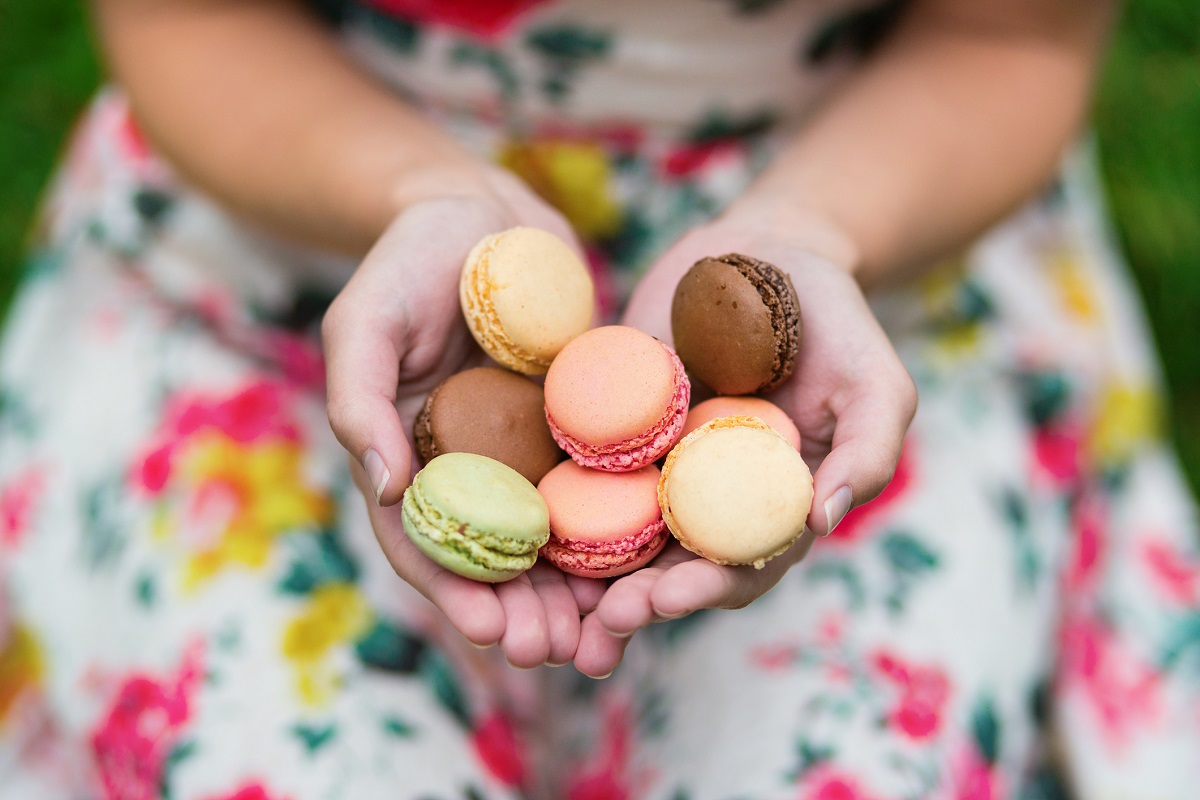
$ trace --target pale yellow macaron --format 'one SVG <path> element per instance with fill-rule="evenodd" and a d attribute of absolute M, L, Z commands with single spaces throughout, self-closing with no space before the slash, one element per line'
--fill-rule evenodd
<path fill-rule="evenodd" d="M 544 374 L 557 353 L 572 339 L 590 328 L 594 308 L 594 287 L 587 268 L 570 246 L 553 234 L 536 228 L 516 227 L 486 237 L 475 246 L 466 259 L 460 281 L 460 299 L 463 312 L 472 335 L 487 354 L 504 367 L 526 374 Z"/>
<path fill-rule="evenodd" d="M 756 417 L 730 416 L 712 420 L 684 437 L 666 458 L 657 491 L 663 516 L 672 534 L 689 550 L 718 564 L 763 566 L 765 562 L 787 550 L 802 534 L 814 495 L 812 474 L 798 452 L 782 435 Z"/>

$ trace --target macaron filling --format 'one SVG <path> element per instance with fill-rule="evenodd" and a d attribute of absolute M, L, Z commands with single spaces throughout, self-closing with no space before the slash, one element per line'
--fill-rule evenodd
<path fill-rule="evenodd" d="M 640 549 L 650 542 L 666 529 L 666 522 L 660 517 L 650 523 L 641 531 L 635 534 L 614 540 L 592 541 L 566 539 L 558 536 L 552 530 L 548 545 L 553 544 L 559 548 L 577 552 L 612 554 L 621 554 Z"/>
<path fill-rule="evenodd" d="M 537 559 L 537 543 L 485 533 L 472 529 L 470 525 L 452 520 L 427 503 L 415 483 L 405 493 L 402 504 L 402 515 L 409 535 L 423 538 L 439 547 L 454 551 L 466 560 L 487 569 L 502 571 L 524 571 L 530 568 Z"/>
<path fill-rule="evenodd" d="M 661 551 L 669 537 L 664 524 L 659 533 L 636 549 L 619 552 L 611 552 L 605 553 L 575 550 L 562 546 L 552 538 L 548 543 L 541 548 L 541 554 L 561 569 L 574 574 L 598 573 L 595 577 L 614 577 L 618 574 L 611 571 L 625 567 L 630 567 L 629 571 L 636 565 L 646 563 Z"/>
<path fill-rule="evenodd" d="M 504 329 L 492 299 L 492 288 L 487 265 L 488 257 L 499 242 L 499 236 L 492 236 L 480 243 L 483 250 L 468 257 L 475 262 L 467 276 L 467 291 L 463 292 L 466 303 L 464 310 L 480 335 L 482 348 L 499 360 L 511 359 L 511 363 L 505 364 L 528 374 L 542 374 L 549 368 L 550 359 L 541 358 L 519 345 L 508 336 Z"/>
<path fill-rule="evenodd" d="M 614 471 L 632 471 L 653 462 L 663 455 L 678 439 L 684 427 L 691 395 L 689 382 L 681 360 L 668 346 L 663 344 L 671 357 L 675 390 L 668 406 L 658 421 L 645 431 L 625 441 L 607 444 L 596 445 L 581 441 L 562 430 L 548 412 L 547 419 L 553 438 L 575 461 L 583 466 Z"/>

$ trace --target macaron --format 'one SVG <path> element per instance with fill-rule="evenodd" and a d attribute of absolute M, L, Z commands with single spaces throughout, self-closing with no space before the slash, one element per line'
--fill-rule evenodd
<path fill-rule="evenodd" d="M 796 425 L 783 410 L 774 404 L 761 398 L 740 396 L 736 397 L 728 397 L 720 396 L 701 402 L 689 410 L 682 434 L 685 437 L 693 431 L 711 420 L 728 416 L 747 416 L 756 417 L 769 425 L 782 435 L 795 449 L 800 450 L 801 437 Z"/>
<path fill-rule="evenodd" d="M 671 314 L 674 345 L 689 371 L 718 394 L 729 395 L 751 394 L 773 389 L 793 374 L 801 337 L 801 321 L 798 298 L 789 277 L 776 267 L 764 261 L 740 254 L 728 254 L 717 258 L 705 258 L 693 265 L 676 287 Z"/>
<path fill-rule="evenodd" d="M 452 375 L 436 387 L 428 396 L 414 424 L 414 439 L 418 455 L 424 464 L 443 454 L 454 452 L 469 452 L 492 458 L 514 469 L 534 485 L 564 457 L 552 437 L 544 414 L 544 394 L 541 386 L 529 379 L 500 368 L 479 367 Z"/>
<path fill-rule="evenodd" d="M 634 327 L 608 326 L 591 330 L 570 342 L 555 359 L 545 379 L 546 415 L 553 437 L 575 462 L 587 468 L 617 472 L 637 470 L 664 455 L 681 436 L 690 397 L 690 384 L 681 362 L 670 347 Z"/>
<path fill-rule="evenodd" d="M 666 459 L 658 487 L 658 501 L 669 529 L 685 548 L 718 564 L 763 566 L 765 562 L 787 550 L 803 532 L 813 498 L 813 480 L 808 468 L 795 448 L 773 428 L 755 417 L 733 416 L 710 421 L 683 438 Z"/>
<path fill-rule="evenodd" d="M 460 282 L 460 302 L 469 330 L 484 351 L 502 366 L 526 374 L 544 374 L 553 359 L 566 343 L 589 328 L 594 311 L 594 287 L 588 269 L 568 244 L 549 232 L 531 227 L 517 227 L 484 237 L 469 253 L 464 264 Z"/>
<path fill-rule="evenodd" d="M 649 465 L 633 472 L 613 473 L 586 469 L 571 461 L 565 461 L 550 471 L 537 486 L 549 509 L 551 536 L 541 550 L 541 555 L 566 573 L 589 578 L 609 578 L 629 573 L 647 564 L 661 551 L 669 537 L 657 499 L 657 489 L 660 473 L 657 467 Z"/>
<path fill-rule="evenodd" d="M 459 575 L 479 581 L 494 583 L 512 579 L 534 565 L 539 550 L 549 538 L 549 514 L 546 504 L 533 484 L 509 467 L 493 459 L 470 453 L 447 453 L 432 460 L 414 477 L 402 500 L 402 523 L 409 537 L 424 554 L 443 567 Z"/>

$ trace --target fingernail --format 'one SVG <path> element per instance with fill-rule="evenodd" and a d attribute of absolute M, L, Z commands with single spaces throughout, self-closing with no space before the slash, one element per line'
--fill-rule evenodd
<path fill-rule="evenodd" d="M 545 661 L 544 666 L 555 668 L 561 667 L 571 662 L 557 662 Z"/>
<path fill-rule="evenodd" d="M 690 613 L 690 611 L 685 610 L 678 613 L 671 615 L 658 614 L 662 619 L 667 621 L 672 620 L 678 619 L 683 617 Z"/>
<path fill-rule="evenodd" d="M 827 529 L 825 536 L 830 535 L 850 509 L 852 502 L 852 491 L 848 485 L 843 485 L 830 496 L 824 503 L 827 521 Z"/>
<path fill-rule="evenodd" d="M 603 675 L 597 676 L 588 676 L 595 680 L 602 680 L 606 679 L 612 675 L 614 671 L 611 671 Z"/>
<path fill-rule="evenodd" d="M 611 636 L 616 638 L 625 639 L 632 637 L 636 631 L 632 631 L 621 633 L 612 631 L 605 628 L 605 632 Z"/>
<path fill-rule="evenodd" d="M 365 453 L 362 462 L 378 503 L 385 489 L 390 478 L 390 472 L 378 452 L 373 449 L 368 449 Z"/>
<path fill-rule="evenodd" d="M 491 645 L 478 644 L 468 639 L 466 640 L 474 649 L 481 650 L 486 650 L 490 649 Z"/>

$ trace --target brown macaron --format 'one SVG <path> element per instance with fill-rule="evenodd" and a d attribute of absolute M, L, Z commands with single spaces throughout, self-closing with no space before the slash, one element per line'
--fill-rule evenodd
<path fill-rule="evenodd" d="M 798 298 L 789 277 L 772 264 L 740 254 L 728 254 L 717 258 L 705 258 L 697 262 L 681 280 L 675 291 L 672 307 L 672 327 L 676 351 L 690 372 L 720 395 L 752 394 L 773 389 L 793 374 L 800 343 L 802 326 Z"/>
<path fill-rule="evenodd" d="M 456 374 L 446 379 L 431 392 L 414 424 L 414 435 L 418 457 L 425 463 L 442 454 L 454 452 L 472 453 L 489 457 L 507 465 L 535 484 L 564 457 L 554 441 L 545 418 L 543 389 L 537 383 L 509 371 L 492 367 L 480 367 Z"/>

